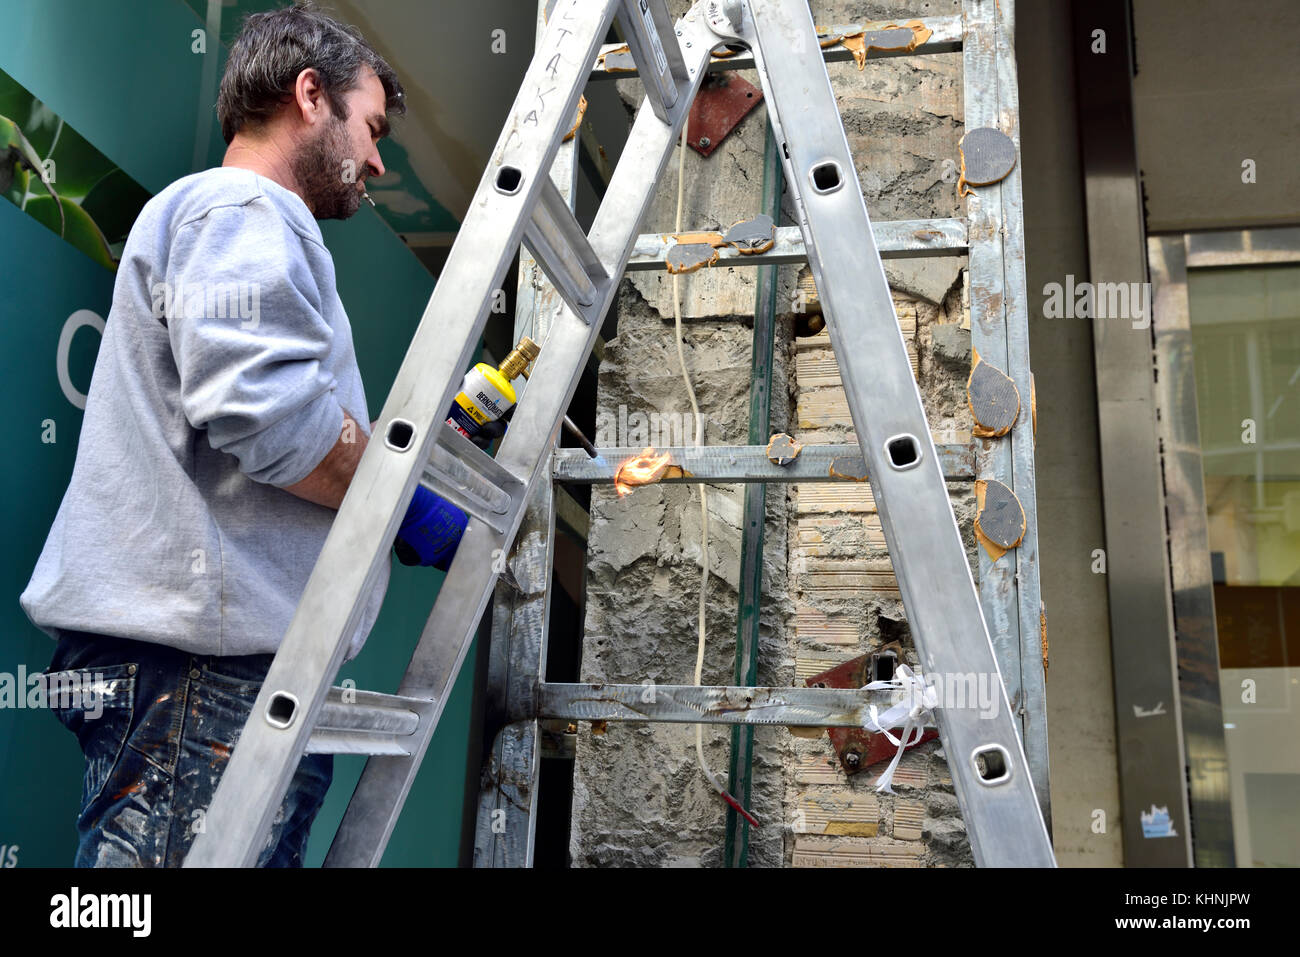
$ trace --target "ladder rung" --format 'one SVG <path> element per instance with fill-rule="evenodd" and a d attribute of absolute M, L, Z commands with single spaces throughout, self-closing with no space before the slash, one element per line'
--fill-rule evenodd
<path fill-rule="evenodd" d="M 845 467 L 837 470 L 843 473 L 852 459 L 861 460 L 862 452 L 859 445 L 806 445 L 792 464 L 781 466 L 770 461 L 765 446 L 682 446 L 658 449 L 656 453 L 669 455 L 668 466 L 677 468 L 658 481 L 676 483 L 728 483 L 829 482 L 850 480 L 831 474 L 831 465 L 842 459 Z M 642 453 L 641 448 L 600 448 L 600 459 L 591 459 L 583 449 L 556 449 L 553 461 L 554 481 L 578 484 L 612 484 L 621 463 Z M 974 476 L 974 448 L 967 444 L 944 444 L 936 447 L 944 477 L 950 480 L 971 480 Z"/>
<path fill-rule="evenodd" d="M 513 513 L 512 506 L 522 501 L 525 484 L 449 425 L 443 424 L 421 478 L 421 483 L 451 503 L 499 532 L 508 528 Z"/>
<path fill-rule="evenodd" d="M 895 703 L 897 692 L 888 690 L 831 689 L 633 684 L 545 683 L 540 687 L 538 719 L 551 719 L 728 724 L 771 724 L 814 727 L 863 727 L 871 704 L 883 711 Z"/>
<path fill-rule="evenodd" d="M 599 298 L 599 285 L 608 281 L 608 275 L 589 243 L 587 237 L 552 180 L 548 177 L 541 189 L 539 199 L 525 233 L 524 240 L 533 256 L 574 311 L 590 324 L 595 317 L 588 315 L 589 309 Z"/>
<path fill-rule="evenodd" d="M 873 233 L 882 258 L 888 259 L 945 257 L 966 255 L 968 249 L 966 223 L 959 219 L 895 220 L 873 224 Z M 773 247 L 762 253 L 743 253 L 734 246 L 724 244 L 718 247 L 719 261 L 724 260 L 731 266 L 757 266 L 802 263 L 808 260 L 800 226 L 788 226 L 776 228 Z M 628 271 L 663 270 L 666 256 L 674 244 L 671 233 L 648 233 L 639 235 L 633 254 L 626 267 Z"/>
<path fill-rule="evenodd" d="M 678 101 L 677 81 L 686 79 L 686 71 L 670 18 L 663 0 L 621 0 L 618 19 L 638 73 L 643 79 L 648 99 L 656 116 L 665 123 L 673 122 L 672 112 Z"/>
<path fill-rule="evenodd" d="M 328 690 L 305 753 L 408 754 L 410 749 L 401 741 L 417 732 L 423 715 L 430 713 L 435 703 L 431 700 L 373 692 L 335 686 Z"/>
<path fill-rule="evenodd" d="M 924 55 L 957 52 L 963 49 L 964 29 L 963 16 L 955 15 L 918 18 L 932 33 L 928 40 L 911 51 L 884 50 L 872 49 L 865 54 L 869 60 L 908 55 Z M 745 49 L 730 56 L 711 59 L 707 72 L 714 72 L 755 69 L 757 65 L 751 52 Z M 820 50 L 826 63 L 853 61 L 853 52 L 839 43 Z M 637 75 L 635 71 L 623 68 L 606 70 L 598 66 L 592 72 L 591 79 L 622 79 Z M 850 34 L 862 31 L 864 24 L 834 26 L 832 31 L 843 34 Z M 601 47 L 601 55 L 620 49 L 624 44 L 606 44 Z"/>
<path fill-rule="evenodd" d="M 396 735 L 385 733 L 372 733 L 353 731 L 340 731 L 319 729 L 311 733 L 306 749 L 305 754 L 349 754 L 409 756 L 411 752 L 410 748 L 402 743 L 401 738 L 410 738 L 410 735 Z"/>

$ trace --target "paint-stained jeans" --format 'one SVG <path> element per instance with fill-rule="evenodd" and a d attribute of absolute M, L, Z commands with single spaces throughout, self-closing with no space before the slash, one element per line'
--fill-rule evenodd
<path fill-rule="evenodd" d="M 271 663 L 272 655 L 218 657 L 194 655 L 162 645 L 76 632 L 63 632 L 47 672 L 82 672 L 73 678 L 86 688 L 93 679 L 109 691 L 96 700 L 53 709 L 57 717 L 77 738 L 87 761 L 78 823 L 79 844 L 75 862 L 78 867 L 179 867 L 205 822 L 206 812 Z M 311 825 L 332 779 L 332 755 L 305 755 L 274 821 L 269 843 L 258 860 L 259 867 L 301 867 Z"/>

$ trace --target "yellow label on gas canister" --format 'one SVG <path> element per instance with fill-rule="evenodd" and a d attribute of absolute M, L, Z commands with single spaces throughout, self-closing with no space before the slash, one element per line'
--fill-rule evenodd
<path fill-rule="evenodd" d="M 496 369 L 485 363 L 480 363 L 467 373 L 462 384 L 462 390 L 455 398 L 447 422 L 464 435 L 471 437 L 477 434 L 482 425 L 499 418 L 512 407 L 516 399 L 516 395 L 508 380 Z"/>

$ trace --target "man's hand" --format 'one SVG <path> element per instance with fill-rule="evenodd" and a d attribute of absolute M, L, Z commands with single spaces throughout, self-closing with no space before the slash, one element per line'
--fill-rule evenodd
<path fill-rule="evenodd" d="M 471 441 L 482 450 L 488 451 L 492 443 L 506 433 L 508 423 L 512 417 L 516 406 L 512 405 L 501 417 L 483 424 L 476 435 L 471 437 Z"/>
<path fill-rule="evenodd" d="M 492 442 L 504 435 L 507 430 L 507 424 L 502 417 L 488 422 L 479 427 L 479 431 L 470 439 L 474 444 L 485 452 L 489 450 Z"/>
<path fill-rule="evenodd" d="M 399 560 L 406 565 L 432 566 L 444 571 L 448 569 L 469 520 L 465 513 L 422 486 L 417 485 L 411 504 L 399 530 L 395 546 Z"/>
<path fill-rule="evenodd" d="M 469 518 L 464 513 L 422 486 L 418 486 L 401 525 L 394 546 L 402 564 L 431 566 L 447 571 Z M 369 439 L 346 411 L 339 441 L 321 463 L 301 482 L 285 487 L 286 491 L 305 499 L 338 510 Z M 372 425 L 372 432 L 378 424 L 377 419 Z"/>

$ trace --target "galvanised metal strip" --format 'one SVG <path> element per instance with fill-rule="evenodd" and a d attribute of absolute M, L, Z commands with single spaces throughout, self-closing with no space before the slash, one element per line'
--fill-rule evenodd
<path fill-rule="evenodd" d="M 1023 742 L 1046 825 L 1051 833 L 1046 673 L 1043 657 L 1043 617 L 1037 525 L 1035 440 L 1032 407 L 1033 385 L 1029 345 L 1029 304 L 1026 275 L 1022 168 L 1020 162 L 1020 123 L 1017 67 L 1014 48 L 1015 24 L 1015 0 L 992 3 L 996 29 L 996 56 L 1000 129 L 1012 139 L 1018 161 L 1001 184 L 1003 269 L 1003 300 L 1007 364 L 1004 370 L 1014 381 L 1021 396 L 1021 413 L 1008 437 L 1012 453 L 1012 487 L 1024 511 L 1027 525 L 1021 544 L 1013 549 L 1016 567 L 1014 583 L 1019 605 L 1021 699 L 1018 710 L 1022 720 Z"/>
<path fill-rule="evenodd" d="M 976 479 L 993 479 L 1012 489 L 1024 510 L 1026 530 L 1022 542 L 995 561 L 979 547 L 979 582 L 983 607 L 1012 705 L 1016 713 L 1044 821 L 1050 822 L 1045 682 L 1042 659 L 1040 618 L 1041 608 L 1035 492 L 1031 370 L 1029 364 L 1027 294 L 1025 276 L 1018 105 L 1012 36 L 1014 0 L 965 0 L 966 38 L 963 52 L 966 131 L 989 126 L 1009 135 L 1017 156 L 1009 174 L 997 184 L 971 187 L 967 196 L 972 347 L 1013 380 L 1020 395 L 1020 413 L 1008 435 L 977 442 Z"/>
<path fill-rule="evenodd" d="M 308 742 L 324 697 L 378 579 L 381 563 L 390 561 L 391 542 L 433 446 L 435 435 L 482 334 L 493 295 L 522 238 L 564 134 L 568 131 L 589 67 L 614 15 L 612 4 L 562 0 L 555 7 L 541 49 L 526 74 L 507 123 L 380 416 L 380 428 L 367 447 L 207 815 L 205 832 L 197 837 L 186 866 L 252 866 L 264 845 L 274 816 Z M 411 758 L 373 757 L 366 773 L 378 764 L 418 765 L 495 581 L 491 553 L 508 545 L 522 516 L 524 496 L 543 460 L 541 444 L 561 422 L 562 406 L 553 417 L 528 423 L 536 437 L 527 451 L 517 428 L 505 441 L 497 462 L 519 478 L 508 535 L 472 518 L 435 609 L 455 610 L 446 650 L 434 670 L 408 675 L 398 693 L 435 701 L 430 722 L 416 734 L 418 753 Z M 354 850 L 341 859 L 377 863 L 396 817 L 396 809 L 360 844 L 352 842 L 356 797 L 334 846 Z M 613 298 L 614 282 L 601 284 L 601 299 Z M 513 447 L 522 453 L 518 459 L 505 454 Z M 478 303 L 471 315 L 464 303 Z"/>
<path fill-rule="evenodd" d="M 893 691 L 879 690 L 729 686 L 596 684 L 592 683 L 542 683 L 538 697 L 540 718 L 597 721 L 649 721 L 669 723 L 703 723 L 747 726 L 776 724 L 810 727 L 863 727 L 870 717 L 869 707 L 875 706 L 880 714 L 901 698 Z"/>
<path fill-rule="evenodd" d="M 968 213 L 970 318 L 972 347 L 984 360 L 1007 372 L 1007 323 L 1004 307 L 1002 182 L 973 188 L 965 197 Z M 983 547 L 977 547 L 979 563 L 978 582 L 983 610 L 1009 699 L 1017 715 L 1017 727 L 1023 737 L 1023 722 L 1019 714 L 1023 701 L 1021 673 L 1020 607 L 1016 579 L 1016 558 L 1014 548 L 995 562 Z M 966 132 L 983 127 L 1000 128 L 997 73 L 997 51 L 994 1 L 967 0 L 964 4 L 966 35 L 963 49 L 964 117 Z M 996 479 L 1014 490 L 1013 465 L 1011 441 L 1005 437 L 976 441 L 976 479 Z M 1029 396 L 1027 389 L 1020 394 L 1021 412 L 1018 422 L 1028 418 Z"/>
<path fill-rule="evenodd" d="M 647 103 L 641 108 L 587 240 L 610 277 L 619 277 L 636 238 L 636 227 L 644 217 L 703 75 L 704 61 L 716 40 L 701 22 L 684 19 L 677 23 L 678 41 L 686 56 L 688 79 L 681 84 L 669 125 L 660 121 Z M 616 283 L 601 284 L 597 301 L 579 317 L 568 307 L 557 314 L 495 460 L 523 478 L 531 491 L 547 464 L 548 455 L 599 331 L 599 321 L 614 299 Z M 442 701 L 451 687 L 497 576 L 492 564 L 514 535 L 498 536 L 481 523 L 471 520 L 415 651 L 398 693 L 428 695 Z M 326 861 L 327 865 L 360 866 L 378 863 L 434 729 L 421 727 L 410 758 L 376 757 L 368 761 Z M 510 157 L 501 149 L 494 156 L 483 186 L 488 189 Z M 560 17 L 558 7 L 552 14 L 540 58 L 544 59 Z M 580 84 L 575 76 L 572 96 L 565 116 L 570 122 Z M 469 219 L 451 252 L 455 260 L 469 225 Z M 545 173 L 546 167 L 526 167 L 525 179 Z M 502 141 L 511 142 L 516 129 L 509 125 Z M 557 143 L 562 131 L 552 128 Z"/>
<path fill-rule="evenodd" d="M 958 16 L 917 17 L 933 33 L 928 39 L 911 51 L 870 49 L 865 53 L 868 59 L 956 52 L 962 50 L 963 36 L 962 17 Z M 748 50 L 741 50 L 730 56 L 712 59 L 707 68 L 709 73 L 718 72 L 755 69 L 754 55 Z M 850 62 L 854 60 L 853 52 L 842 45 L 836 44 L 820 50 L 825 63 Z M 882 24 L 856 23 L 847 25 L 834 25 L 825 28 L 833 33 L 848 35 L 861 32 L 865 29 L 879 29 Z M 608 71 L 597 68 L 592 73 L 591 80 L 623 79 L 637 75 L 635 70 L 623 69 Z M 619 49 L 623 44 L 606 44 L 600 49 L 602 55 Z"/>
<path fill-rule="evenodd" d="M 533 865 L 540 766 L 539 731 L 536 715 L 536 688 L 545 671 L 553 570 L 556 491 L 552 481 L 537 481 L 510 557 L 510 569 L 522 592 L 506 581 L 499 581 L 494 592 L 484 730 L 495 735 L 482 774 L 475 837 L 474 867 L 528 867 Z M 558 290 L 546 277 L 538 263 L 521 248 L 517 287 L 514 342 L 525 335 L 542 342 L 564 304 Z M 550 170 L 550 179 L 568 208 L 576 189 L 576 139 L 562 144 Z M 544 39 L 546 1 L 540 0 L 536 43 Z"/>
<path fill-rule="evenodd" d="M 923 669 L 930 673 L 998 675 L 999 714 L 987 718 L 964 709 L 942 709 L 939 727 L 976 862 L 982 866 L 1055 866 L 1054 856 L 1029 773 L 1015 716 L 1011 713 L 923 409 L 894 312 L 891 294 L 873 242 L 870 222 L 825 66 L 820 59 L 797 55 L 812 40 L 813 26 L 808 8 L 801 0 L 750 0 L 744 25 L 727 24 L 720 5 L 710 5 L 709 21 L 724 35 L 729 27 L 753 49 L 768 106 L 776 115 L 787 158 L 787 176 L 805 234 L 808 252 L 857 433 L 872 476 L 872 488 Z"/>
<path fill-rule="evenodd" d="M 958 256 L 967 254 L 966 222 L 955 219 L 891 221 L 873 224 L 873 232 L 879 253 L 883 259 L 907 259 Z M 743 254 L 730 245 L 718 247 L 719 261 L 731 266 L 757 266 L 805 263 L 807 259 L 801 231 L 798 226 L 776 227 L 773 247 L 765 252 Z M 628 271 L 665 269 L 665 258 L 673 245 L 671 233 L 647 233 L 638 237 L 632 258 L 627 265 Z"/>
<path fill-rule="evenodd" d="M 763 572 L 763 553 L 767 486 L 755 482 L 745 487 L 742 526 L 741 559 L 734 680 L 738 685 L 753 686 L 757 679 Z M 778 270 L 771 265 L 760 268 L 755 282 L 757 287 L 753 329 L 748 440 L 752 447 L 770 438 L 770 407 Z M 747 810 L 751 802 L 753 730 L 748 726 L 732 728 L 728 791 Z M 778 147 L 771 123 L 766 124 L 761 211 L 778 222 L 781 210 L 782 174 Z M 725 866 L 747 867 L 749 821 L 728 804 L 723 859 Z"/>
<path fill-rule="evenodd" d="M 854 480 L 831 475 L 832 466 L 850 460 L 862 461 L 862 448 L 857 445 L 805 445 L 793 463 L 783 466 L 774 463 L 767 457 L 766 446 L 755 446 L 692 446 L 659 448 L 657 453 L 668 456 L 668 465 L 683 470 L 685 474 L 667 474 L 658 481 L 666 483 L 731 483 L 842 482 Z M 601 460 L 593 460 L 581 449 L 558 448 L 554 458 L 554 473 L 556 482 L 580 484 L 613 483 L 621 463 L 641 453 L 643 449 L 627 447 L 613 448 L 598 448 Z M 945 478 L 952 481 L 970 480 L 974 474 L 975 451 L 971 445 L 938 445 L 936 450 L 940 467 Z"/>

